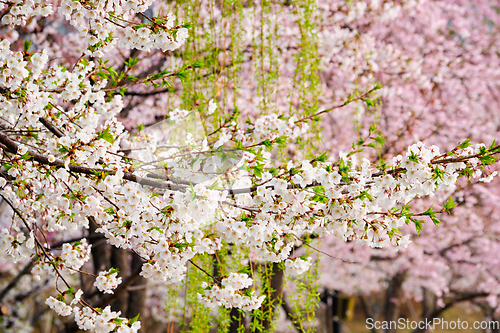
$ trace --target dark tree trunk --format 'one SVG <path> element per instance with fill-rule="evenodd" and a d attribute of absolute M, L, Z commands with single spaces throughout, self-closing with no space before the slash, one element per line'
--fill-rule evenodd
<path fill-rule="evenodd" d="M 129 254 L 128 250 L 117 248 L 113 246 L 111 249 L 111 253 L 110 262 L 111 267 L 115 268 L 119 270 L 118 276 L 124 279 L 129 275 Z M 122 315 L 126 313 L 127 309 L 128 292 L 123 292 L 111 303 L 111 307 L 113 311 L 121 311 Z"/>
<path fill-rule="evenodd" d="M 282 297 L 282 303 L 281 305 L 287 317 L 292 323 L 297 331 L 301 333 L 304 333 L 305 331 L 301 326 L 299 322 L 296 321 L 294 317 L 293 310 L 289 304 L 287 303 L 285 294 L 283 292 Z"/>
<path fill-rule="evenodd" d="M 434 310 L 421 320 L 428 322 L 432 322 L 436 318 L 440 317 L 443 313 L 443 312 L 459 303 L 473 300 L 479 298 L 487 297 L 490 294 L 486 293 L 480 293 L 465 294 L 450 300 L 442 307 L 434 307 Z M 418 328 L 412 332 L 415 333 L 422 333 L 427 330 Z"/>
<path fill-rule="evenodd" d="M 361 295 L 360 298 L 363 308 L 364 309 L 366 318 L 372 319 L 374 321 L 378 321 L 380 311 L 377 311 L 377 309 L 380 310 L 372 299 L 371 295 L 366 295 L 368 296 Z M 379 333 L 379 330 L 376 329 L 374 324 L 371 330 L 372 333 Z"/>
<path fill-rule="evenodd" d="M 402 289 L 402 285 L 406 278 L 406 271 L 402 271 L 397 273 L 389 282 L 389 286 L 386 292 L 386 300 L 384 309 L 385 317 L 385 321 L 390 322 L 397 322 L 399 315 L 400 305 L 400 301 L 402 297 L 403 290 Z M 383 332 L 387 333 L 394 333 L 398 330 L 396 328 L 393 324 L 391 327 Z"/>
<path fill-rule="evenodd" d="M 98 227 L 93 217 L 89 217 L 89 242 L 92 246 L 91 251 L 93 262 L 94 270 L 94 274 L 98 274 L 100 271 L 105 270 L 109 267 L 109 262 L 108 245 L 104 236 L 95 232 Z"/>
<path fill-rule="evenodd" d="M 146 299 L 147 283 L 147 279 L 142 276 L 138 276 L 132 285 L 129 289 L 128 296 L 128 301 L 127 318 L 133 318 L 139 314 L 144 312 L 143 311 Z M 141 268 L 143 264 L 142 259 L 136 254 L 132 252 L 131 270 L 132 272 L 137 270 Z"/>
<path fill-rule="evenodd" d="M 228 333 L 237 333 L 240 326 L 245 326 L 245 319 L 242 313 L 236 308 L 232 308 L 230 312 L 230 324 Z"/>
<path fill-rule="evenodd" d="M 277 263 L 272 263 L 272 274 L 269 288 L 271 289 L 269 291 L 267 287 L 263 289 L 263 294 L 268 294 L 271 290 L 271 296 L 265 299 L 262 306 L 265 312 L 271 312 L 272 315 L 263 319 L 262 324 L 262 332 L 271 332 L 271 328 L 274 317 L 277 311 L 276 306 L 281 303 L 282 296 L 283 292 L 283 285 L 284 273 Z"/>

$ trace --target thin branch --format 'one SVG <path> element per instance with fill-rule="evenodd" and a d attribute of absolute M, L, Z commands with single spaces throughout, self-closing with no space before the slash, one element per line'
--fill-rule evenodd
<path fill-rule="evenodd" d="M 327 109 L 325 109 L 314 114 L 300 119 L 294 122 L 297 123 L 295 124 L 306 121 L 326 113 L 330 112 L 334 110 L 345 106 L 352 102 L 360 100 L 364 100 L 367 97 L 374 91 L 378 89 L 379 88 L 372 88 L 366 92 L 362 95 L 356 98 L 343 103 L 332 107 Z"/>
<path fill-rule="evenodd" d="M 64 133 L 56 127 L 45 118 L 44 117 L 40 117 L 39 120 L 45 127 L 57 137 L 60 138 L 64 136 Z"/>
<path fill-rule="evenodd" d="M 214 276 L 196 264 L 191 260 L 188 261 L 208 276 L 212 278 L 220 287 L 221 283 L 221 282 L 219 278 Z"/>
<path fill-rule="evenodd" d="M 13 289 L 23 276 L 30 273 L 32 268 L 34 265 L 32 261 L 30 261 L 16 276 L 0 293 L 0 303 L 3 299 L 11 289 Z"/>

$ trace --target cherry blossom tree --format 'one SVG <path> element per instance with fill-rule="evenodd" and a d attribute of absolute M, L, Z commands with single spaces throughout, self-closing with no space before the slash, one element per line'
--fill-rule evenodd
<path fill-rule="evenodd" d="M 2 218 L 1 247 L 5 270 L 14 276 L 0 292 L 1 304 L 24 300 L 37 291 L 46 307 L 33 314 L 40 305 L 7 307 L 1 329 L 17 332 L 32 329 L 28 318 L 36 322 L 48 307 L 62 317 L 73 315 L 75 320 L 65 321 L 65 331 L 136 332 L 144 325 L 137 316 L 147 302 L 151 316 L 172 324 L 174 320 L 185 329 L 207 331 L 211 314 L 217 314 L 219 330 L 234 331 L 245 329 L 246 314 L 251 313 L 249 325 L 252 331 L 272 329 L 276 305 L 280 303 L 283 271 L 289 278 L 309 273 L 313 260 L 298 255 L 301 248 L 313 249 L 312 239 L 334 236 L 332 247 L 360 246 L 385 249 L 368 251 L 371 260 L 345 267 L 359 270 L 361 279 L 379 266 L 380 281 L 400 272 L 399 263 L 422 269 L 454 254 L 450 261 L 464 260 L 463 246 L 488 245 L 485 237 L 470 237 L 462 219 L 448 220 L 465 230 L 457 240 L 450 236 L 455 230 L 424 228 L 425 237 L 412 239 L 418 246 L 405 249 L 414 235 L 405 225 L 421 230 L 424 217 L 438 224 L 440 214 L 463 209 L 454 205 L 474 195 L 458 178 L 488 183 L 496 174 L 490 167 L 500 149 L 495 143 L 496 129 L 497 49 L 492 34 L 498 17 L 489 3 L 470 9 L 465 2 L 441 2 L 437 5 L 408 2 L 313 2 L 249 4 L 242 2 L 191 4 L 154 1 L 65 1 L 8 1 L 2 11 L 0 98 L 1 197 L 7 208 Z M 458 290 L 468 280 L 459 278 L 426 286 L 437 295 Z M 471 219 L 484 214 L 475 204 L 464 207 Z M 436 208 L 412 201 L 438 193 L 430 199 Z M 198 304 L 195 317 L 179 301 Z M 491 221 L 480 228 L 486 237 L 495 226 Z M 466 10 L 476 21 L 462 20 L 460 15 Z M 166 298 L 178 303 L 165 308 Z M 470 143 L 469 136 L 488 145 Z M 436 246 L 425 253 L 426 242 Z M 402 46 L 400 40 L 418 40 Z M 358 283 L 352 289 L 371 286 Z M 470 122 L 471 108 L 477 118 Z M 298 306 L 288 316 L 297 316 Z M 421 290 L 409 293 L 417 298 Z"/>
<path fill-rule="evenodd" d="M 361 22 L 356 26 L 374 31 L 380 49 L 392 48 L 409 62 L 419 64 L 415 72 L 427 77 L 428 90 L 417 86 L 420 76 L 410 75 L 405 70 L 384 68 L 384 63 L 375 62 L 373 73 L 390 93 L 384 97 L 381 106 L 386 141 L 383 150 L 385 154 L 393 155 L 399 152 L 404 141 L 417 138 L 443 145 L 452 145 L 459 135 L 490 138 L 498 136 L 497 104 L 498 74 L 495 36 L 498 23 L 498 14 L 492 2 L 475 3 L 447 1 L 420 4 L 411 10 L 400 10 L 396 20 L 375 25 L 372 19 L 369 27 Z M 329 268 L 320 283 L 350 294 L 362 294 L 368 317 L 386 320 L 397 319 L 399 309 L 412 300 L 422 301 L 423 309 L 414 320 L 432 319 L 459 302 L 475 300 L 489 309 L 484 313 L 491 318 L 497 306 L 498 288 L 498 272 L 494 269 L 496 260 L 491 256 L 497 246 L 496 195 L 496 182 L 486 186 L 472 183 L 458 186 L 452 195 L 459 205 L 452 209 L 452 214 L 443 217 L 440 229 L 425 229 L 417 236 L 415 231 L 412 246 L 396 254 L 378 250 L 369 251 L 330 239 L 328 253 L 355 264 L 346 264 L 341 261 L 336 265 L 322 265 Z M 427 201 L 413 202 L 412 206 L 423 210 L 434 204 L 436 199 L 443 205 L 447 199 L 444 195 Z M 328 273 L 338 278 L 334 287 L 327 279 Z M 364 114 L 369 120 L 373 116 Z"/>

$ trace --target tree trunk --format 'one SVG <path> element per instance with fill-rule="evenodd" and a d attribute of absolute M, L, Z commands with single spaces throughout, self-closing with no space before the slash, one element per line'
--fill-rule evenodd
<path fill-rule="evenodd" d="M 397 273 L 390 281 L 389 286 L 386 292 L 386 300 L 384 310 L 385 315 L 385 319 L 386 323 L 397 322 L 399 317 L 400 301 L 402 297 L 402 285 L 406 278 L 406 271 L 402 271 Z M 388 329 L 384 330 L 385 333 L 395 333 L 397 330 L 397 325 L 389 325 Z"/>
<path fill-rule="evenodd" d="M 139 314 L 144 312 L 143 311 L 146 299 L 147 283 L 147 279 L 142 276 L 138 276 L 135 280 L 130 289 L 128 293 L 128 301 L 127 318 L 133 318 Z M 131 268 L 131 272 L 135 271 L 144 265 L 142 260 L 137 254 L 133 253 L 132 256 Z"/>
<path fill-rule="evenodd" d="M 117 248 L 113 246 L 111 249 L 111 256 L 110 261 L 111 267 L 115 268 L 119 270 L 118 276 L 124 279 L 129 275 L 129 254 L 128 250 Z M 121 311 L 122 314 L 125 314 L 127 310 L 127 304 L 128 296 L 127 292 L 123 292 L 112 302 L 111 307 L 113 311 Z"/>
<path fill-rule="evenodd" d="M 104 236 L 104 235 L 96 233 L 95 231 L 98 227 L 93 217 L 88 217 L 89 221 L 89 242 L 92 246 L 91 248 L 92 260 L 93 258 L 94 274 L 97 275 L 100 271 L 105 270 L 109 267 L 109 262 L 108 245 Z"/>
<path fill-rule="evenodd" d="M 229 328 L 228 333 L 238 333 L 240 326 L 245 326 L 245 321 L 244 317 L 240 311 L 236 308 L 232 308 L 230 311 L 230 324 Z"/>
<path fill-rule="evenodd" d="M 367 319 L 371 319 L 374 321 L 378 321 L 379 316 L 380 312 L 380 308 L 377 307 L 376 303 L 372 300 L 371 299 L 371 295 L 366 295 L 368 296 L 361 295 L 360 298 L 363 308 L 365 312 L 365 315 Z M 374 324 L 371 330 L 372 333 L 379 333 L 379 330 L 376 329 Z"/>
<path fill-rule="evenodd" d="M 271 297 L 267 298 L 266 299 L 261 307 L 267 308 L 267 311 L 272 312 L 272 317 L 267 317 L 263 320 L 262 325 L 263 329 L 262 332 L 271 332 L 272 323 L 277 311 L 277 306 L 281 301 L 282 296 L 283 292 L 283 284 L 284 274 L 283 270 L 279 268 L 279 264 L 273 262 L 272 267 L 272 274 L 269 288 L 271 289 Z M 266 294 L 270 291 L 265 289 L 264 287 L 263 294 Z"/>

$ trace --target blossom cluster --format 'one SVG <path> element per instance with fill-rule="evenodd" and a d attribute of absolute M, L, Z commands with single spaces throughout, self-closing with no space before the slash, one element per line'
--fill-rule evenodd
<path fill-rule="evenodd" d="M 92 309 L 88 307 L 81 308 L 76 306 L 80 301 L 83 293 L 81 289 L 74 294 L 74 298 L 69 305 L 62 301 L 51 296 L 46 300 L 46 304 L 52 309 L 62 316 L 68 316 L 74 313 L 75 315 L 75 321 L 80 329 L 106 333 L 114 331 L 124 333 L 128 333 L 137 332 L 141 326 L 140 322 L 135 319 L 128 319 L 119 317 L 121 313 L 112 311 L 110 306 L 108 306 L 103 309 Z M 63 295 L 61 299 L 65 298 Z"/>
<path fill-rule="evenodd" d="M 301 259 L 303 258 L 289 259 L 285 260 L 285 273 L 290 275 L 293 276 L 298 276 L 306 272 L 310 267 L 312 263 L 312 258 L 308 257 L 307 260 Z"/>
<path fill-rule="evenodd" d="M 278 137 L 285 136 L 295 139 L 306 133 L 309 129 L 309 125 L 304 122 L 297 124 L 298 119 L 296 116 L 292 116 L 285 120 L 279 118 L 278 115 L 273 113 L 273 114 L 262 116 L 255 121 L 254 128 L 254 137 L 256 141 L 273 140 Z"/>
<path fill-rule="evenodd" d="M 55 298 L 51 296 L 46 300 L 46 304 L 52 309 L 56 311 L 59 315 L 64 316 L 68 316 L 72 314 L 72 308 L 65 303 L 61 301 L 60 301 Z"/>
<path fill-rule="evenodd" d="M 118 1 L 114 2 L 102 1 L 97 1 L 90 3 L 83 3 L 79 1 L 63 0 L 58 9 L 72 25 L 76 27 L 89 45 L 93 47 L 88 49 L 86 53 L 96 55 L 102 55 L 116 45 L 117 39 L 112 37 L 114 32 L 137 13 L 142 13 L 152 4 L 152 0 L 128 1 Z M 149 51 L 153 48 L 159 48 L 165 51 L 177 49 L 184 43 L 187 37 L 187 29 L 183 27 L 174 27 L 174 15 L 169 15 L 162 23 L 158 23 L 149 18 L 151 25 L 137 23 L 136 25 L 126 26 L 119 43 L 121 47 L 132 48 Z M 171 32 L 175 31 L 177 33 L 175 39 Z M 160 29 L 156 33 L 154 29 Z"/>
<path fill-rule="evenodd" d="M 148 51 L 153 48 L 158 48 L 164 51 L 171 51 L 177 49 L 183 44 L 184 44 L 188 36 L 188 30 L 185 28 L 178 28 L 175 40 L 169 32 L 164 31 L 158 34 L 152 33 L 150 29 L 144 27 L 136 30 L 129 27 L 125 28 L 125 34 L 121 41 L 121 46 L 128 48 L 136 48 L 136 49 Z M 167 29 L 172 29 L 173 25 L 170 19 L 167 24 Z"/>
<path fill-rule="evenodd" d="M 128 320 L 120 317 L 121 312 L 117 312 L 111 311 L 111 307 L 107 305 L 100 313 L 96 313 L 91 309 L 86 307 L 81 309 L 77 307 L 74 308 L 75 320 L 79 328 L 83 330 L 106 333 L 114 331 L 121 333 L 131 333 L 136 332 L 142 327 L 139 321 Z"/>
<path fill-rule="evenodd" d="M 118 273 L 115 269 L 111 269 L 108 271 L 101 271 L 97 277 L 95 282 L 94 283 L 94 287 L 95 285 L 99 291 L 109 294 L 113 294 L 113 290 L 111 289 L 116 289 L 118 285 L 122 282 L 122 278 L 121 277 L 117 277 Z"/>
<path fill-rule="evenodd" d="M 41 0 L 30 0 L 26 1 L 13 1 L 17 5 L 11 5 L 9 12 L 5 14 L 2 18 L 2 22 L 6 24 L 17 25 L 24 25 L 29 17 L 34 16 L 40 15 L 46 17 L 50 15 L 53 11 L 52 4 L 47 4 Z M 6 6 L 2 3 L 2 7 Z"/>
<path fill-rule="evenodd" d="M 205 288 L 204 295 L 198 293 L 198 300 L 203 304 L 209 307 L 216 307 L 222 305 L 228 308 L 239 308 L 248 311 L 259 308 L 266 296 L 253 296 L 254 291 L 249 292 L 244 290 L 252 285 L 253 281 L 247 274 L 241 273 L 232 273 L 221 281 L 222 286 L 216 285 L 209 286 L 208 284 L 204 283 L 203 287 Z"/>
<path fill-rule="evenodd" d="M 187 110 L 184 110 L 176 109 L 174 110 L 169 112 L 169 119 L 175 122 L 176 123 L 178 123 L 182 122 L 189 113 Z"/>
<path fill-rule="evenodd" d="M 90 260 L 90 254 L 91 246 L 88 244 L 86 239 L 84 239 L 77 244 L 72 245 L 67 243 L 63 244 L 63 248 L 61 254 L 61 258 L 67 266 L 72 268 L 76 270 L 80 269 L 86 261 Z"/>

